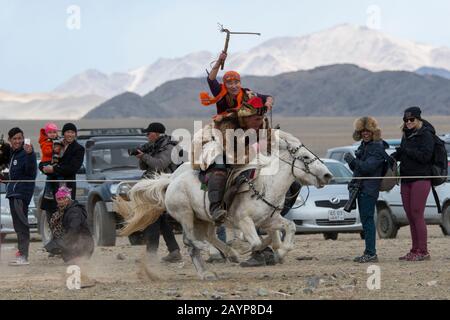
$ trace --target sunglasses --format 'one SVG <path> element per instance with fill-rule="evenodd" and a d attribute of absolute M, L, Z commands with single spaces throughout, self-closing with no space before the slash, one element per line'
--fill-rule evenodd
<path fill-rule="evenodd" d="M 412 122 L 410 123 L 415 122 L 416 118 L 406 118 L 402 120 L 406 123 L 410 122 Z"/>

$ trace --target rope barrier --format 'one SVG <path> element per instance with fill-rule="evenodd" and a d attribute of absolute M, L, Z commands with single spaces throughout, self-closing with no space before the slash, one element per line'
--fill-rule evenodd
<path fill-rule="evenodd" d="M 55 183 L 62 182 L 78 182 L 99 183 L 110 182 L 115 183 L 115 182 L 119 183 L 123 182 L 128 183 L 138 182 L 143 179 L 131 180 L 92 180 L 84 179 L 82 180 L 2 180 L 1 183 L 31 183 L 44 182 L 42 183 L 49 182 Z M 369 180 L 390 179 L 423 179 L 446 178 L 450 178 L 449 176 L 395 176 L 393 177 L 333 177 L 333 180 Z"/>

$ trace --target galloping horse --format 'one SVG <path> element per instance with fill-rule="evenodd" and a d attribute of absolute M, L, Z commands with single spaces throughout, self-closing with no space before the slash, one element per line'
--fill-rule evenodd
<path fill-rule="evenodd" d="M 295 224 L 281 216 L 280 212 L 283 207 L 286 193 L 293 182 L 297 180 L 304 185 L 314 185 L 321 188 L 332 179 L 332 175 L 320 159 L 310 151 L 295 137 L 279 130 L 276 138 L 279 146 L 278 152 L 274 152 L 258 165 L 256 169 L 261 170 L 271 165 L 276 161 L 279 166 L 276 174 L 258 175 L 254 181 L 247 181 L 248 191 L 237 194 L 228 211 L 225 224 L 242 232 L 245 239 L 250 245 L 251 251 L 261 250 L 271 245 L 281 260 L 293 246 L 295 231 Z M 198 177 L 199 172 L 191 169 L 190 163 L 185 163 L 172 174 L 162 174 L 153 179 L 144 180 L 137 183 L 130 191 L 130 197 L 135 210 L 133 216 L 127 219 L 123 234 L 130 234 L 138 230 L 142 230 L 166 211 L 182 225 L 184 233 L 184 243 L 188 246 L 190 255 L 200 279 L 213 280 L 217 278 L 216 274 L 207 271 L 199 250 L 205 249 L 205 240 L 222 252 L 231 261 L 238 262 L 238 253 L 216 237 L 215 226 L 208 212 L 209 204 Z M 245 164 L 238 172 L 232 173 L 236 175 L 253 166 Z M 263 238 L 258 235 L 257 228 L 267 233 L 267 237 Z M 285 230 L 285 238 L 281 241 L 280 230 Z"/>

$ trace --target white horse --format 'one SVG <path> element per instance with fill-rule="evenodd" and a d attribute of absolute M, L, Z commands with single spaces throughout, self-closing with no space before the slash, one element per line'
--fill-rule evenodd
<path fill-rule="evenodd" d="M 250 245 L 251 251 L 261 250 L 271 245 L 281 260 L 293 246 L 295 231 L 295 224 L 281 216 L 280 212 L 283 208 L 286 194 L 292 183 L 297 180 L 304 185 L 314 185 L 322 188 L 333 177 L 321 160 L 304 146 L 298 139 L 287 133 L 280 131 L 277 139 L 279 143 L 279 152 L 273 152 L 258 169 L 262 170 L 277 161 L 279 167 L 276 174 L 266 175 L 258 175 L 255 180 L 246 184 L 248 191 L 237 194 L 231 206 L 228 211 L 225 223 L 227 227 L 238 229 L 243 233 L 245 239 Z M 184 234 L 183 239 L 188 248 L 194 265 L 201 279 L 212 280 L 218 278 L 215 274 L 207 271 L 200 253 L 200 249 L 205 249 L 205 240 L 222 252 L 230 261 L 238 262 L 238 255 L 235 250 L 218 239 L 215 230 L 215 225 L 208 212 L 209 204 L 208 197 L 202 189 L 198 176 L 199 172 L 192 170 L 190 163 L 185 163 L 172 174 L 162 174 L 153 179 L 140 181 L 131 189 L 130 197 L 135 209 L 132 217 L 127 219 L 123 234 L 130 234 L 138 230 L 143 230 L 146 226 L 155 221 L 165 210 L 182 225 Z M 263 238 L 258 235 L 257 228 L 265 232 L 268 236 Z M 242 167 L 234 176 L 252 166 L 247 165 Z M 280 233 L 283 229 L 285 233 L 285 239 L 281 242 Z"/>

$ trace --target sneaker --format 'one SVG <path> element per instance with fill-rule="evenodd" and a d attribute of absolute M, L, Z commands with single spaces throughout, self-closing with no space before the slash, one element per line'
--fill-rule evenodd
<path fill-rule="evenodd" d="M 20 254 L 17 258 L 12 261 L 9 262 L 9 265 L 12 266 L 22 266 L 29 265 L 28 259 L 21 255 Z"/>
<path fill-rule="evenodd" d="M 171 252 L 166 256 L 162 258 L 162 261 L 170 263 L 174 263 L 182 261 L 182 257 L 180 253 L 179 249 L 178 249 Z"/>
<path fill-rule="evenodd" d="M 365 254 L 364 255 L 360 257 L 356 257 L 354 260 L 354 262 L 361 263 L 369 263 L 378 262 L 378 258 L 376 254 L 375 255 L 371 255 Z"/>

